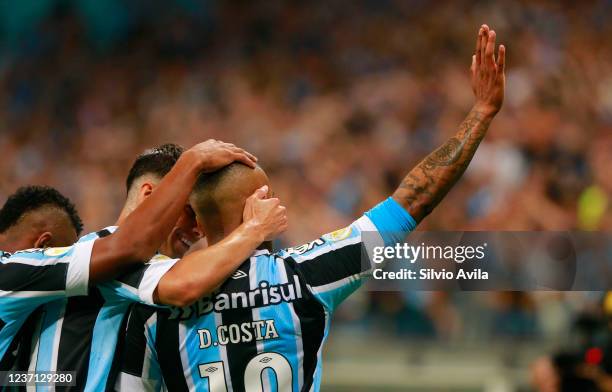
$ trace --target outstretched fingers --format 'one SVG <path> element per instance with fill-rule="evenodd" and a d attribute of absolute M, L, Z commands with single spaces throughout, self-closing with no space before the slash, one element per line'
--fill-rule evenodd
<path fill-rule="evenodd" d="M 485 51 L 485 64 L 489 71 L 495 70 L 495 48 L 496 34 L 494 30 L 490 30 L 488 34 L 488 38 Z"/>
<path fill-rule="evenodd" d="M 485 24 L 481 26 L 482 32 L 480 36 L 480 54 L 481 58 L 480 61 L 480 65 L 484 64 L 485 62 L 485 52 L 488 40 L 489 30 L 489 26 Z"/>
<path fill-rule="evenodd" d="M 498 76 L 502 77 L 505 71 L 505 56 L 506 50 L 504 45 L 500 45 L 498 51 L 497 65 L 498 67 Z"/>
<path fill-rule="evenodd" d="M 476 46 L 475 53 L 473 57 L 473 63 L 472 61 L 473 66 L 477 66 L 480 65 L 481 61 L 481 45 L 483 30 L 483 29 L 482 25 L 479 29 L 478 34 L 476 41 Z"/>

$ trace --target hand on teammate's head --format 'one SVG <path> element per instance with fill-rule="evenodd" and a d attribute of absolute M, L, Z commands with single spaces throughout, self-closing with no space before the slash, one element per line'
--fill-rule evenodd
<path fill-rule="evenodd" d="M 472 57 L 471 72 L 471 80 L 472 88 L 476 98 L 476 105 L 483 110 L 494 114 L 500 110 L 504 99 L 505 81 L 505 45 L 499 45 L 497 53 L 497 57 L 495 56 L 496 36 L 496 32 L 484 23 L 480 28 L 478 34 L 475 53 Z"/>
<path fill-rule="evenodd" d="M 259 226 L 266 241 L 272 240 L 287 229 L 288 225 L 288 221 L 286 207 L 281 204 L 280 199 L 273 197 L 268 197 L 269 187 L 265 185 L 258 189 L 247 199 L 243 215 L 244 222 L 250 222 Z"/>
<path fill-rule="evenodd" d="M 213 139 L 197 144 L 185 152 L 186 155 L 196 160 L 201 171 L 206 172 L 210 172 L 215 171 L 234 162 L 240 162 L 252 168 L 256 167 L 257 158 L 252 154 L 238 147 L 231 143 L 227 143 Z"/>

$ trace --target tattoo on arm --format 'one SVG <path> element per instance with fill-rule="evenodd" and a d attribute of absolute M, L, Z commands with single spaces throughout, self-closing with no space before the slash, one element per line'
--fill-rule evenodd
<path fill-rule="evenodd" d="M 392 197 L 399 203 L 419 222 L 433 210 L 462 175 L 471 161 L 478 146 L 485 135 L 491 121 L 492 117 L 472 109 L 461 125 L 457 134 L 429 155 L 408 173 Z"/>

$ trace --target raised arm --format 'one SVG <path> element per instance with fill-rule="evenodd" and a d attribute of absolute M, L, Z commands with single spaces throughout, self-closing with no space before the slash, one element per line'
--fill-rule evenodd
<path fill-rule="evenodd" d="M 472 58 L 471 75 L 472 88 L 476 98 L 476 103 L 460 126 L 458 132 L 441 146 L 429 155 L 408 173 L 392 197 L 407 210 L 418 223 L 433 210 L 462 175 L 472 159 L 479 145 L 486 133 L 493 118 L 500 109 L 504 98 L 505 78 L 504 72 L 505 64 L 505 46 L 499 45 L 497 60 L 495 56 L 495 45 L 496 33 L 484 24 L 479 30 L 475 53 Z"/>
<path fill-rule="evenodd" d="M 111 279 L 123 272 L 132 265 L 149 260 L 169 234 L 178 219 L 199 174 L 204 171 L 214 171 L 234 161 L 239 161 L 254 168 L 256 158 L 247 152 L 233 145 L 210 139 L 195 146 L 183 153 L 173 168 L 162 180 L 149 197 L 144 200 L 126 219 L 114 233 L 96 241 L 92 250 L 89 278 L 90 283 L 96 283 Z"/>
<path fill-rule="evenodd" d="M 244 212 L 244 222 L 228 236 L 221 241 L 207 248 L 190 253 L 177 262 L 160 280 L 153 297 L 156 303 L 183 307 L 191 304 L 205 295 L 209 294 L 226 280 L 263 242 L 272 238 L 286 230 L 287 226 L 287 219 L 286 210 L 277 198 L 265 199 L 268 189 L 264 186 L 247 199 Z"/>

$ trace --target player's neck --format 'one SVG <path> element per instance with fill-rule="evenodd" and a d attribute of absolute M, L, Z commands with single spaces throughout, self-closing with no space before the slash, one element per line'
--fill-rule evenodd
<path fill-rule="evenodd" d="M 206 233 L 206 239 L 209 246 L 217 243 L 221 241 L 230 234 L 233 230 L 234 229 L 225 231 L 227 230 L 220 229 L 222 230 L 217 230 L 211 231 Z"/>
<path fill-rule="evenodd" d="M 124 205 L 124 206 L 115 224 L 116 226 L 120 226 L 126 219 L 135 209 L 137 205 L 133 202 L 129 201 L 129 198 Z"/>
<path fill-rule="evenodd" d="M 238 215 L 219 214 L 219 215 L 212 217 L 207 217 L 203 216 L 201 217 L 204 224 L 204 232 L 206 233 L 207 243 L 211 245 L 221 241 L 228 236 L 242 224 L 242 212 Z"/>

